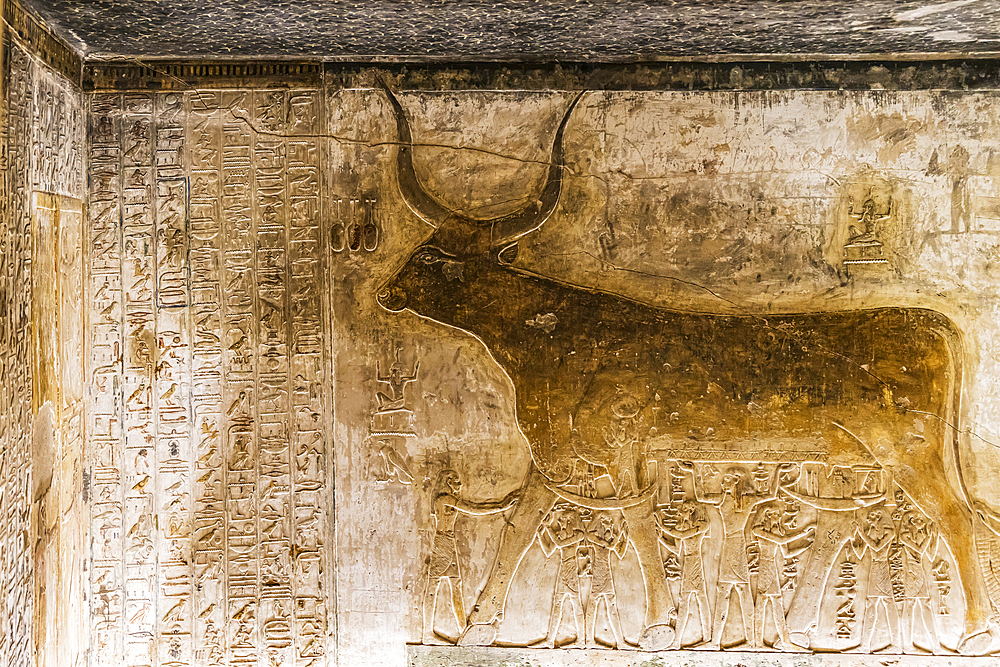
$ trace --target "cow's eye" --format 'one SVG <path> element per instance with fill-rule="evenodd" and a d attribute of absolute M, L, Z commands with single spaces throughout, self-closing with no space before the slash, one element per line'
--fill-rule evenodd
<path fill-rule="evenodd" d="M 418 253 L 416 257 L 416 261 L 426 264 L 430 265 L 436 263 L 440 259 L 434 251 L 429 249 L 425 249 Z"/>

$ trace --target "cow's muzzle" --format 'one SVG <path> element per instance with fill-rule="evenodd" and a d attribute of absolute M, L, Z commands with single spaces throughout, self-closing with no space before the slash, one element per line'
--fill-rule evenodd
<path fill-rule="evenodd" d="M 382 307 L 391 312 L 398 312 L 405 309 L 407 300 L 405 292 L 396 286 L 385 286 L 377 295 L 377 301 Z"/>

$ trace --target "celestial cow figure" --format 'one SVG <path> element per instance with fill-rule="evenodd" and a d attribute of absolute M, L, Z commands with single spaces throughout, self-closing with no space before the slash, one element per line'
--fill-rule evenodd
<path fill-rule="evenodd" d="M 509 524 L 504 528 L 493 569 L 470 615 L 462 644 L 492 644 L 517 566 L 533 541 L 540 521 L 559 498 L 594 510 L 621 510 L 630 528 L 629 541 L 640 562 L 645 592 L 645 621 L 639 644 L 648 649 L 666 648 L 673 642 L 673 603 L 661 563 L 655 519 L 656 487 L 649 473 L 646 438 L 607 438 L 623 414 L 657 428 L 657 437 L 684 439 L 693 431 L 712 434 L 685 446 L 716 449 L 727 441 L 745 439 L 751 427 L 755 438 L 822 446 L 828 465 L 876 464 L 891 471 L 894 480 L 938 527 L 955 555 L 967 606 L 967 637 L 983 633 L 996 613 L 988 597 L 973 537 L 981 523 L 975 517 L 963 486 L 955 432 L 962 376 L 962 336 L 947 318 L 931 310 L 898 307 L 795 314 L 756 315 L 706 314 L 661 307 L 540 275 L 516 264 L 517 247 L 558 208 L 564 173 L 563 140 L 573 111 L 583 96 L 577 94 L 559 125 L 542 188 L 522 210 L 484 221 L 448 209 L 422 188 L 412 166 L 412 138 L 405 114 L 396 97 L 382 85 L 397 120 L 397 180 L 405 203 L 434 230 L 379 290 L 378 302 L 389 311 L 410 310 L 427 319 L 474 336 L 509 377 L 515 392 L 517 422 L 534 463 L 522 486 Z M 584 498 L 563 486 L 580 464 L 603 468 L 619 484 L 612 496 Z M 832 564 L 812 558 L 803 578 L 818 579 Z M 916 415 L 936 415 L 918 435 L 911 426 Z M 572 216 L 572 202 L 565 202 L 559 217 Z"/>

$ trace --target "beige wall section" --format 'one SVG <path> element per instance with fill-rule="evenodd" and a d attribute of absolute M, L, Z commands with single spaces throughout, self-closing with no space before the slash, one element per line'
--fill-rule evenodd
<path fill-rule="evenodd" d="M 87 507 L 83 486 L 84 453 L 83 448 L 84 407 L 83 396 L 84 329 L 82 239 L 83 204 L 80 199 L 40 192 L 34 194 L 32 324 L 34 380 L 33 411 L 35 418 L 32 453 L 32 481 L 36 523 L 35 560 L 35 665 L 75 665 L 85 653 L 88 615 L 69 600 L 83 603 Z"/>
<path fill-rule="evenodd" d="M 543 401 L 518 396 L 510 377 L 479 338 L 416 312 L 391 313 L 378 305 L 377 292 L 431 232 L 401 200 L 395 166 L 396 123 L 383 92 L 305 89 L 95 93 L 89 96 L 89 206 L 86 220 L 88 453 L 93 495 L 90 589 L 94 665 L 404 665 L 408 642 L 427 665 L 484 653 L 449 652 L 489 581 L 509 518 L 502 512 L 534 466 L 514 406 L 538 410 Z M 1000 100 L 995 93 L 769 92 L 765 93 L 593 92 L 584 96 L 566 124 L 564 195 L 548 222 L 520 242 L 516 269 L 659 306 L 713 313 L 782 313 L 901 306 L 935 309 L 955 321 L 963 340 L 962 408 L 948 417 L 960 431 L 960 464 L 975 499 L 997 509 L 1000 356 L 998 246 Z M 539 197 L 555 128 L 572 96 L 569 92 L 400 93 L 412 126 L 417 177 L 439 203 L 476 217 L 497 217 Z M 649 439 L 665 506 L 692 494 L 678 460 L 695 458 L 697 478 L 718 494 L 724 466 L 769 478 L 783 456 L 802 465 L 802 480 L 839 480 L 917 523 L 922 517 L 879 467 L 837 468 L 781 442 L 714 442 L 711 431 L 694 429 L 680 441 Z M 783 574 L 782 606 L 808 585 L 816 605 L 790 622 L 799 641 L 817 625 L 816 648 L 860 646 L 866 604 L 885 605 L 863 588 L 873 557 L 858 545 L 860 556 L 832 551 L 836 571 Z M 527 551 L 505 560 L 512 584 L 495 629 L 497 642 L 518 647 L 573 639 L 569 619 L 550 627 L 554 588 L 567 561 L 530 526 Z M 933 613 L 917 641 L 942 654 L 963 644 L 965 615 L 956 557 L 945 539 L 911 559 L 925 576 L 916 618 Z M 614 596 L 621 629 L 601 626 L 591 643 L 633 645 L 645 632 L 645 590 L 637 547 L 624 537 L 604 562 L 615 584 L 599 594 L 602 611 Z M 857 600 L 845 639 L 833 629 L 841 619 L 828 576 L 842 577 Z M 473 278 L 473 264 L 437 255 L 428 259 L 458 290 Z M 558 331 L 559 317 L 541 311 L 514 323 L 540 335 Z M 853 506 L 823 533 L 845 550 L 855 516 Z M 721 551 L 719 509 L 706 539 L 705 561 Z M 663 549 L 670 590 L 679 596 L 678 562 Z M 825 510 L 803 506 L 799 520 L 804 531 Z M 595 484 L 611 494 L 615 482 L 598 470 Z M 742 624 L 730 621 L 726 641 L 739 642 Z M 514 307 L 501 294 L 486 313 Z M 941 393 L 959 379 L 942 371 Z M 936 428 L 914 418 L 914 434 Z M 631 531 L 655 530 L 630 519 Z M 829 445 L 817 437 L 808 454 Z M 345 141 L 319 139 L 322 129 Z M 525 649 L 544 664 L 542 649 Z"/>
<path fill-rule="evenodd" d="M 323 97 L 317 89 L 94 94 L 90 96 L 89 212 L 87 221 L 89 442 L 93 495 L 93 544 L 90 583 L 93 602 L 93 665 L 331 665 L 333 636 L 330 612 L 332 481 L 327 467 L 334 447 L 328 435 L 330 389 L 326 339 L 321 140 Z"/>
<path fill-rule="evenodd" d="M 86 657 L 88 616 L 84 585 L 89 517 L 84 486 L 83 412 L 83 276 L 81 224 L 83 220 L 82 159 L 84 142 L 80 93 L 71 83 L 30 55 L 8 32 L 3 45 L 3 152 L 4 182 L 0 261 L 0 350 L 5 376 L 0 392 L 0 482 L 3 486 L 0 554 L 6 618 L 0 631 L 0 662 L 11 665 L 80 665 Z"/>

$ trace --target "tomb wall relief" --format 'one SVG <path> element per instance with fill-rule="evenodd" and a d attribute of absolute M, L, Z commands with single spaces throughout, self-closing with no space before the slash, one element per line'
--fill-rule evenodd
<path fill-rule="evenodd" d="M 322 99 L 318 91 L 226 90 L 147 94 L 96 94 L 90 97 L 89 301 L 91 308 L 89 377 L 93 391 L 89 432 L 92 456 L 94 540 L 90 587 L 94 602 L 92 664 L 163 665 L 327 665 L 332 634 L 328 617 L 333 550 L 326 548 L 333 511 L 328 482 L 330 397 L 324 329 L 323 260 L 324 221 L 320 196 Z"/>
<path fill-rule="evenodd" d="M 999 129 L 980 120 L 997 99 L 989 94 L 953 98 L 932 93 L 586 93 L 399 93 L 397 109 L 386 91 L 334 91 L 330 94 L 329 133 L 404 146 L 333 144 L 330 179 L 337 198 L 376 196 L 381 243 L 373 253 L 342 253 L 330 259 L 335 385 L 360 389 L 337 400 L 339 654 L 350 663 L 379 642 L 390 665 L 393 648 L 408 642 L 410 659 L 443 665 L 474 656 L 453 644 L 528 648 L 524 659 L 554 647 L 673 650 L 678 648 L 929 654 L 994 651 L 992 551 L 996 430 L 990 375 L 996 350 L 993 200 L 997 195 L 991 143 Z"/>
<path fill-rule="evenodd" d="M 561 649 L 588 647 L 616 656 L 635 650 L 723 649 L 944 655 L 997 651 L 1000 590 L 991 565 L 1000 541 L 997 300 L 998 100 L 994 94 L 799 92 L 737 93 L 507 91 L 419 92 L 307 88 L 89 93 L 85 231 L 90 549 L 91 665 L 402 665 L 409 660 L 459 661 L 468 646 L 514 647 L 542 660 Z"/>

